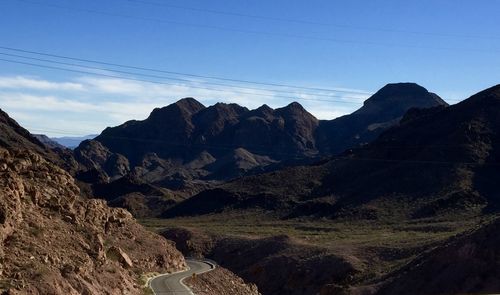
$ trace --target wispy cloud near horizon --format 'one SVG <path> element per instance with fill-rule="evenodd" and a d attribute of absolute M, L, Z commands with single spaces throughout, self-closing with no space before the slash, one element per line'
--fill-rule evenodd
<path fill-rule="evenodd" d="M 319 119 L 332 119 L 351 112 L 358 108 L 369 95 L 359 94 L 348 94 L 335 97 L 335 102 L 323 101 L 324 97 L 316 100 L 314 95 L 297 92 L 289 94 L 290 98 L 286 98 L 270 90 L 252 90 L 246 89 L 241 92 L 239 88 L 229 87 L 205 88 L 202 83 L 185 85 L 180 84 L 176 85 L 159 84 L 116 78 L 98 78 L 91 76 L 82 76 L 62 81 L 52 81 L 30 76 L 0 76 L 0 106 L 22 125 L 36 133 L 44 133 L 50 136 L 73 135 L 77 136 L 100 133 L 105 127 L 117 125 L 132 119 L 141 120 L 146 118 L 154 108 L 165 106 L 185 97 L 193 97 L 208 106 L 218 102 L 231 103 L 236 103 L 251 109 L 256 108 L 264 104 L 274 108 L 282 107 L 294 101 L 301 103 L 305 108 Z"/>
<path fill-rule="evenodd" d="M 30 77 L 18 76 L 9 77 L 3 76 L 5 77 L 0 77 L 0 89 L 20 89 L 43 90 L 72 90 L 76 91 L 79 90 L 83 90 L 83 85 L 78 83 L 68 82 L 52 82 L 35 78 Z"/>

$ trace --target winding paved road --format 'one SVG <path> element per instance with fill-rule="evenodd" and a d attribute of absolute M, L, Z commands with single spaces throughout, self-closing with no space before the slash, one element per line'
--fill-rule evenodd
<path fill-rule="evenodd" d="M 161 275 L 150 280 L 149 285 L 155 295 L 194 295 L 192 291 L 185 285 L 182 283 L 183 279 L 187 278 L 193 275 L 193 273 L 199 274 L 213 270 L 216 266 L 214 264 L 209 262 L 189 259 L 190 260 L 186 260 L 189 270 L 182 272 L 171 274 L 167 274 Z"/>

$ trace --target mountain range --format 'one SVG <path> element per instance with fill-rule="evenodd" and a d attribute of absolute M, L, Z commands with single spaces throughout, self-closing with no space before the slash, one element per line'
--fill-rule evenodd
<path fill-rule="evenodd" d="M 306 166 L 293 167 L 269 173 L 239 178 L 198 194 L 166 212 L 166 216 L 170 216 L 213 213 L 232 208 L 247 208 L 256 207 L 280 212 L 284 218 L 310 215 L 340 218 L 350 217 L 374 219 L 420 218 L 438 216 L 468 214 L 478 215 L 484 212 L 497 212 L 500 204 L 498 187 L 493 177 L 498 171 L 500 148 L 500 123 L 498 113 L 500 109 L 500 85 L 481 92 L 453 106 L 441 106 L 425 109 L 413 109 L 407 112 L 398 125 L 389 129 L 372 142 L 364 146 L 347 151 L 337 156 Z"/>
<path fill-rule="evenodd" d="M 287 236 L 264 239 L 233 237 L 223 231 L 213 234 L 209 231 L 197 232 L 190 229 L 174 229 L 163 233 L 177 242 L 184 253 L 200 253 L 218 259 L 246 279 L 254 282 L 267 294 L 487 294 L 499 292 L 500 282 L 497 278 L 499 241 L 497 237 L 500 191 L 495 182 L 500 170 L 500 84 L 478 93 L 455 105 L 409 110 L 396 125 L 386 130 L 370 143 L 306 165 L 293 166 L 262 174 L 245 176 L 203 191 L 165 211 L 163 217 L 210 221 L 219 216 L 247 216 L 242 212 L 257 212 L 261 218 L 275 216 L 274 226 L 292 233 L 303 227 L 312 227 L 313 234 L 304 242 L 293 241 Z M 370 225 L 381 228 L 390 227 L 390 231 L 374 239 L 362 234 Z M 471 228 L 454 232 L 448 228 L 452 224 L 458 225 L 465 220 L 481 220 Z M 396 261 L 392 267 L 373 278 L 369 274 L 388 261 Z M 347 247 L 342 244 L 344 235 L 350 241 L 356 241 L 361 234 L 361 246 L 355 242 L 349 242 Z M 321 237 L 333 235 L 330 248 L 323 245 L 329 242 Z M 294 220 L 292 228 L 280 226 L 287 220 Z M 325 225 L 336 224 L 343 227 L 338 234 L 331 234 L 339 229 Z M 380 246 L 386 241 L 397 241 L 396 246 Z M 266 272 L 269 268 L 280 265 L 272 276 Z M 427 235 L 421 242 L 414 239 L 421 232 Z M 321 254 L 309 252 L 311 244 L 315 245 Z M 362 224 L 363 231 L 353 229 L 355 224 Z M 264 227 L 266 222 L 253 221 Z M 324 273 L 331 275 L 323 281 Z M 315 222 L 322 225 L 318 228 L 313 226 Z M 322 242 L 313 244 L 316 237 Z M 320 274 L 314 273 L 317 268 L 322 270 Z M 262 267 L 266 262 L 274 266 Z M 321 264 L 329 260 L 328 267 Z M 314 267 L 308 268 L 308 263 L 313 263 Z M 361 273 L 361 278 L 351 279 Z M 245 253 L 233 257 L 233 253 Z M 313 288 L 306 291 L 300 288 Z"/>
<path fill-rule="evenodd" d="M 153 271 L 175 271 L 185 268 L 183 254 L 213 257 L 267 294 L 447 294 L 497 292 L 500 287 L 496 232 L 499 226 L 500 192 L 496 183 L 500 162 L 500 85 L 484 90 L 457 104 L 449 106 L 436 95 L 414 83 L 388 84 L 371 97 L 355 113 L 329 121 L 318 120 L 296 102 L 275 110 L 265 105 L 253 111 L 234 104 L 218 104 L 206 107 L 190 97 L 156 110 L 144 121 L 131 121 L 105 130 L 94 139 L 84 141 L 73 150 L 46 142 L 46 138 L 32 135 L 0 110 L 0 256 L 1 260 L 0 289 L 38 294 L 78 294 L 82 293 L 139 294 L 143 291 L 137 283 L 137 274 Z M 194 220 L 204 227 L 217 218 L 223 218 L 223 227 L 210 233 L 194 229 L 171 229 L 162 232 L 163 236 L 175 241 L 176 245 L 142 228 L 127 211 L 109 206 L 128 208 L 137 217 L 165 217 L 168 222 Z M 228 218 L 242 218 L 244 236 L 225 235 L 233 223 Z M 278 236 L 272 231 L 256 238 L 256 227 L 267 227 L 289 231 Z M 313 231 L 313 238 L 293 239 L 287 233 Z M 375 240 L 370 236 L 379 233 L 377 226 L 390 229 Z M 433 237 L 420 240 L 411 238 L 422 233 Z M 383 245 L 385 239 L 396 241 L 396 246 Z M 240 279 L 231 274 L 224 277 L 232 282 Z M 335 245 L 325 246 L 323 236 Z M 355 225 L 362 224 L 362 232 L 355 230 Z M 460 227 L 469 220 L 471 225 Z"/>
<path fill-rule="evenodd" d="M 0 294 L 108 294 L 112 295 L 131 294 L 143 294 L 151 292 L 146 279 L 157 273 L 171 273 L 186 270 L 187 266 L 185 259 L 172 242 L 142 227 L 126 209 L 108 207 L 105 201 L 94 198 L 88 192 L 84 192 L 85 185 L 75 180 L 72 175 L 81 168 L 68 149 L 45 144 L 21 126 L 0 109 Z M 218 285 L 214 288 L 223 294 L 260 295 L 255 285 L 247 285 L 243 280 L 224 268 L 218 267 L 216 271 Z M 197 288 L 206 289 L 209 284 L 205 282 L 196 282 Z"/>
<path fill-rule="evenodd" d="M 388 84 L 367 100 L 361 108 L 352 114 L 332 120 L 318 120 L 298 103 L 294 102 L 282 108 L 273 109 L 266 105 L 253 110 L 234 104 L 220 103 L 207 107 L 192 98 L 186 98 L 168 106 L 153 110 L 149 117 L 142 121 L 129 121 L 119 126 L 108 128 L 92 140 L 83 141 L 74 151 L 75 158 L 88 168 L 79 179 L 93 184 L 94 193 L 117 204 L 129 204 L 127 208 L 138 207 L 137 200 L 143 198 L 151 199 L 153 193 L 155 207 L 159 207 L 159 200 L 169 200 L 186 197 L 233 178 L 276 170 L 286 167 L 312 162 L 319 158 L 335 154 L 349 148 L 359 147 L 373 140 L 385 130 L 397 124 L 407 111 L 413 108 L 426 108 L 447 105 L 440 97 L 413 83 Z M 114 181 L 128 184 L 120 196 L 110 195 L 107 186 L 113 186 Z M 167 208 L 173 202 L 167 201 L 160 206 Z"/>

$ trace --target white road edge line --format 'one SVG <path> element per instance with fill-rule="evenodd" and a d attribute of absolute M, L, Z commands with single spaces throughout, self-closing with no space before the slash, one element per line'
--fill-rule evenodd
<path fill-rule="evenodd" d="M 157 275 L 153 277 L 147 279 L 146 286 L 150 289 L 152 290 L 153 294 L 157 295 L 156 294 L 156 293 L 152 287 L 151 286 L 151 281 L 155 279 L 163 276 L 167 276 L 176 274 L 188 271 L 191 269 L 189 268 L 191 267 L 187 266 L 187 269 L 171 273 L 166 273 Z"/>
<path fill-rule="evenodd" d="M 156 276 L 147 279 L 146 284 L 147 287 L 152 290 L 153 294 L 157 295 L 155 291 L 151 286 L 151 281 L 154 279 L 164 276 L 168 276 L 180 273 L 189 271 L 191 267 L 187 266 L 187 269 L 171 273 L 160 274 Z M 201 274 L 212 271 L 216 268 L 217 264 L 214 262 L 206 260 L 197 260 L 206 263 L 212 266 L 213 267 L 209 270 L 208 270 L 198 273 Z M 185 277 L 179 281 L 182 286 L 186 287 L 189 291 L 191 295 L 195 295 L 190 288 L 182 282 L 188 277 Z M 193 260 L 195 259 L 190 259 Z"/>

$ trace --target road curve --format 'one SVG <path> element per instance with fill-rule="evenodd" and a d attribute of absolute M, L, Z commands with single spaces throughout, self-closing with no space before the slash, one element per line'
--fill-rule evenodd
<path fill-rule="evenodd" d="M 186 262 L 189 267 L 189 270 L 172 274 L 166 274 L 158 276 L 150 280 L 149 285 L 155 295 L 194 295 L 192 291 L 182 282 L 184 279 L 189 277 L 194 274 L 199 274 L 213 270 L 216 265 L 210 262 L 202 261 L 198 260 L 186 259 Z"/>

